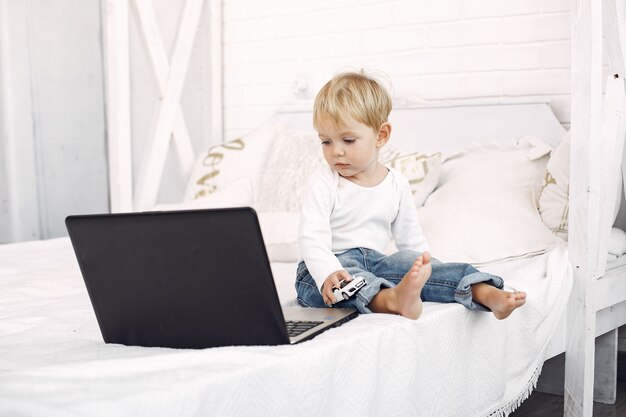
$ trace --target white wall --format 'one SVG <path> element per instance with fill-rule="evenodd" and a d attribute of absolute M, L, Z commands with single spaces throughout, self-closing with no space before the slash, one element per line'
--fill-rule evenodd
<path fill-rule="evenodd" d="M 570 0 L 564 0 L 317 0 L 224 0 L 224 117 L 225 139 L 231 139 L 260 124 L 280 105 L 293 99 L 291 89 L 296 77 L 308 81 L 307 97 L 311 98 L 332 75 L 346 66 L 380 70 L 391 76 L 396 96 L 420 97 L 427 100 L 504 97 L 524 100 L 531 97 L 548 98 L 561 123 L 569 125 L 570 89 Z"/>

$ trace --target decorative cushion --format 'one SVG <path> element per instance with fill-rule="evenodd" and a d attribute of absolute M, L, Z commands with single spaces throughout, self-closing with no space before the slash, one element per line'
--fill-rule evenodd
<path fill-rule="evenodd" d="M 441 173 L 442 159 L 441 154 L 437 153 L 429 156 L 419 153 L 412 153 L 410 154 L 405 154 L 386 160 L 381 159 L 382 163 L 388 167 L 397 169 L 408 178 L 416 207 L 421 207 L 432 192 L 436 187 L 439 181 Z"/>
<path fill-rule="evenodd" d="M 264 125 L 247 135 L 229 142 L 211 147 L 208 151 L 202 152 L 197 159 L 189 179 L 183 200 L 187 201 L 205 197 L 240 178 L 247 177 L 251 179 L 251 184 L 254 190 L 258 185 L 258 180 L 261 176 L 274 140 L 280 130 L 280 126 Z"/>
<path fill-rule="evenodd" d="M 537 138 L 527 136 L 511 144 L 479 146 L 450 157 L 443 163 L 440 185 L 430 196 L 419 212 L 421 225 L 430 245 L 434 257 L 447 262 L 466 262 L 478 265 L 542 253 L 556 245 L 559 241 L 542 222 L 537 210 L 534 197 L 539 191 L 550 147 Z"/>
<path fill-rule="evenodd" d="M 255 206 L 259 212 L 300 212 L 302 190 L 308 178 L 324 161 L 320 141 L 314 130 L 309 131 L 293 129 L 285 129 L 276 138 L 259 184 L 259 191 L 256 195 Z"/>
<path fill-rule="evenodd" d="M 544 223 L 554 234 L 567 241 L 568 236 L 569 171 L 570 145 L 570 137 L 568 132 L 562 139 L 558 146 L 553 150 L 547 165 L 542 186 L 538 200 L 538 206 L 539 212 Z"/>
<path fill-rule="evenodd" d="M 539 194 L 538 201 L 538 206 L 539 212 L 544 223 L 553 233 L 564 240 L 568 239 L 569 184 L 570 166 L 570 135 L 568 131 L 564 136 L 559 144 L 552 152 L 545 171 L 542 187 Z M 620 181 L 618 181 L 617 196 L 615 204 L 613 221 L 617 216 L 621 200 L 621 192 L 622 182 L 620 177 Z"/>

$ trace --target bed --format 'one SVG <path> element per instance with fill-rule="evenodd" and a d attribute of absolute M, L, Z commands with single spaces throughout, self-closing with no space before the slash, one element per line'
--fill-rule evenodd
<path fill-rule="evenodd" d="M 557 383 L 565 397 L 564 416 L 592 416 L 593 398 L 612 403 L 615 399 L 617 348 L 617 328 L 626 323 L 626 267 L 623 260 L 607 262 L 608 257 L 623 257 L 622 250 L 608 251 L 615 203 L 620 203 L 615 191 L 622 171 L 624 138 L 626 134 L 626 104 L 624 61 L 626 54 L 626 13 L 622 2 L 610 0 L 574 1 L 571 8 L 571 152 L 554 147 L 554 152 L 577 167 L 568 178 L 569 230 L 564 229 L 562 200 L 563 192 L 548 176 L 539 197 L 558 202 L 550 208 L 539 203 L 542 221 L 550 223 L 549 229 L 558 234 L 569 233 L 567 248 L 573 280 L 569 299 L 544 356 L 551 357 L 565 350 L 567 355 L 563 377 Z M 146 153 L 149 157 L 142 167 L 133 166 L 131 147 L 139 138 L 131 139 L 131 86 L 129 51 L 129 2 L 109 0 L 105 12 L 105 55 L 107 71 L 107 125 L 109 150 L 111 205 L 113 211 L 153 209 L 163 168 L 173 132 L 178 162 L 186 179 L 193 166 L 192 146 L 179 116 L 178 104 L 197 23 L 201 1 L 186 2 L 190 12 L 180 26 L 176 53 L 169 63 L 164 57 L 161 38 L 148 2 L 134 2 L 135 16 L 144 23 L 139 24 L 156 77 L 158 101 Z M 220 138 L 223 132 L 222 71 L 221 2 L 212 2 L 210 43 L 211 69 L 207 76 L 211 84 L 210 128 L 213 136 Z M 261 222 L 274 268 L 290 268 L 290 260 L 297 255 L 288 227 L 298 220 L 290 212 L 266 211 Z M 209 177 L 219 170 L 233 182 L 227 190 L 216 191 L 210 182 L 204 187 L 188 187 L 186 199 L 192 199 L 199 193 L 220 198 L 220 204 L 254 205 L 260 197 L 250 181 L 242 180 L 236 171 L 226 175 L 221 162 L 229 150 L 220 149 L 210 160 L 215 170 L 206 173 Z M 449 118 L 445 130 L 465 133 L 479 123 L 487 129 L 494 118 L 472 122 L 467 115 L 475 110 L 453 104 L 460 118 Z M 544 122 L 537 113 L 514 124 L 507 111 L 498 114 L 510 123 L 501 133 L 535 134 L 547 141 L 539 132 L 528 132 Z M 247 149 L 256 149 L 255 157 L 244 161 L 257 180 L 265 171 L 259 161 L 265 161 L 270 152 L 252 145 L 260 141 L 250 141 Z M 488 399 L 484 403 L 499 409 L 494 414 L 506 414 L 524 394 Z M 509 262 L 525 262 L 548 257 L 559 245 L 544 245 L 543 249 Z M 289 209 L 297 205 L 297 192 L 276 193 Z M 416 193 L 416 202 L 425 203 L 422 219 L 429 217 L 429 192 Z M 297 78 L 292 86 L 296 96 L 306 96 L 306 80 Z M 436 127 L 424 130 L 420 123 L 415 134 L 434 133 L 429 139 L 440 139 L 442 132 Z M 467 146 L 468 136 L 447 135 L 453 138 L 451 151 L 458 151 L 460 142 Z M 429 113 L 448 112 L 449 103 L 440 103 Z M 12 371 L 19 382 L 22 369 L 18 360 Z M 15 352 L 17 348 L 3 340 L 2 351 Z M 277 279 L 277 285 L 287 291 L 291 288 L 287 280 Z M 449 252 L 450 256 L 481 256 L 477 253 Z M 282 179 L 298 185 L 298 176 L 286 175 Z M 281 410 L 269 406 L 258 408 L 277 415 Z M 435 157 L 421 166 L 430 168 L 437 162 Z M 2 248 L 4 258 L 12 256 L 12 249 Z M 366 402 L 368 410 L 376 410 L 378 403 Z M 436 146 L 421 152 L 445 152 Z M 548 123 L 552 132 L 558 131 L 558 124 Z M 501 253 L 481 260 L 496 261 Z M 142 171 L 134 183 L 132 176 L 136 170 Z M 25 391 L 10 391 L 15 399 Z M 283 222 L 286 227 L 271 227 L 275 222 Z M 318 412 L 331 409 L 328 401 Z M 552 165 L 556 173 L 564 161 Z M 410 402 L 411 395 L 395 397 Z M 265 199 L 264 206 L 271 207 L 272 199 Z M 521 123 L 523 130 L 508 129 Z M 286 118 L 299 118 L 291 112 Z M 487 139 L 480 133 L 478 142 Z M 443 230 L 431 230 L 431 236 Z M 493 249 L 511 249 L 504 245 Z M 445 244 L 437 249 L 449 250 Z"/>
<path fill-rule="evenodd" d="M 380 156 L 410 177 L 421 221 L 435 257 L 445 261 L 465 261 L 505 278 L 506 287 L 528 292 L 528 302 L 505 321 L 495 320 L 491 314 L 466 311 L 461 305 L 427 303 L 419 321 L 383 314 L 364 315 L 298 346 L 254 347 L 229 347 L 200 350 L 131 347 L 104 344 L 68 238 L 0 245 L 0 415 L 236 415 L 333 415 L 506 416 L 528 397 L 535 387 L 545 360 L 565 350 L 565 314 L 574 281 L 567 243 L 550 230 L 537 207 L 555 184 L 546 181 L 548 169 L 567 135 L 546 103 L 450 103 L 426 106 L 403 102 L 396 105 L 391 118 L 394 127 L 392 145 Z M 199 156 L 181 203 L 156 205 L 156 211 L 250 205 L 257 209 L 281 305 L 297 306 L 293 284 L 298 257 L 296 237 L 300 188 L 306 175 L 321 159 L 310 124 L 310 103 L 285 106 L 262 127 L 239 139 L 210 149 Z M 617 242 L 614 265 L 619 265 L 626 245 Z M 601 331 L 615 330 L 619 320 L 613 314 Z"/>

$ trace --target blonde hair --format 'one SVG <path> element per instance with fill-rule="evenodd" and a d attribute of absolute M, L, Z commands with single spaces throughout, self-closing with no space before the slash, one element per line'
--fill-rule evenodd
<path fill-rule="evenodd" d="M 376 131 L 387 121 L 392 105 L 390 94 L 376 79 L 366 75 L 362 69 L 359 73 L 354 71 L 341 73 L 335 76 L 322 87 L 315 99 L 313 111 L 313 125 L 317 131 L 322 120 L 330 119 L 337 125 L 345 125 L 349 116 L 358 122 L 370 127 Z"/>

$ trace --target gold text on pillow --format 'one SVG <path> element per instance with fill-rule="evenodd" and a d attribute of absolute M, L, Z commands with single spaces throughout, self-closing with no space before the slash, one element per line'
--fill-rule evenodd
<path fill-rule="evenodd" d="M 217 189 L 217 185 L 213 184 L 211 180 L 219 175 L 220 171 L 217 167 L 221 163 L 224 158 L 224 153 L 217 151 L 219 148 L 237 151 L 242 151 L 245 147 L 245 143 L 241 137 L 230 142 L 210 148 L 208 154 L 202 161 L 202 165 L 211 169 L 210 171 L 199 178 L 196 182 L 196 184 L 204 188 L 198 190 L 194 196 L 194 199 L 207 196 L 212 193 Z"/>

